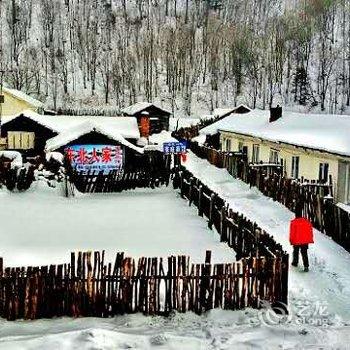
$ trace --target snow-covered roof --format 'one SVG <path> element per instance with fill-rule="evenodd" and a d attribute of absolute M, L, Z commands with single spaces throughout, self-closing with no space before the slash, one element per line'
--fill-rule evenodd
<path fill-rule="evenodd" d="M 193 142 L 197 142 L 199 145 L 203 145 L 206 141 L 206 136 L 205 134 L 201 134 L 197 136 L 192 139 Z"/>
<path fill-rule="evenodd" d="M 346 156 L 350 156 L 350 116 L 336 115 L 312 114 L 307 114 L 283 111 L 283 117 L 273 123 L 269 123 L 270 111 L 255 110 L 243 115 L 237 114 L 231 115 L 199 131 L 201 134 L 210 135 L 214 134 L 220 131 L 232 132 L 251 136 L 278 143 L 284 143 Z"/>
<path fill-rule="evenodd" d="M 182 118 L 169 118 L 169 128 L 171 131 L 175 131 L 177 127 L 178 129 L 182 128 L 185 128 L 197 125 L 198 124 L 201 122 L 201 119 L 197 118 L 189 118 L 186 117 Z"/>
<path fill-rule="evenodd" d="M 216 108 L 213 113 L 215 118 L 220 118 L 229 114 L 235 113 L 238 109 L 243 108 L 248 109 L 246 110 L 251 111 L 251 109 L 247 106 L 243 104 L 241 104 L 236 107 L 230 108 Z"/>
<path fill-rule="evenodd" d="M 172 114 L 171 113 L 163 108 L 160 107 L 153 103 L 145 102 L 138 102 L 134 104 L 123 109 L 122 110 L 121 112 L 124 114 L 131 115 L 133 115 L 142 111 L 152 106 L 154 106 L 170 114 Z"/>
<path fill-rule="evenodd" d="M 26 102 L 36 108 L 42 108 L 44 104 L 40 101 L 19 90 L 3 87 L 3 92 L 7 93 L 20 100 L 22 100 Z"/>
<path fill-rule="evenodd" d="M 164 130 L 159 133 L 150 135 L 149 138 L 149 144 L 145 146 L 145 150 L 154 150 L 163 151 L 163 144 L 169 142 L 178 142 L 178 140 L 172 137 L 170 132 Z"/>
<path fill-rule="evenodd" d="M 3 125 L 16 118 L 22 115 L 50 129 L 55 132 L 60 133 L 64 132 L 72 128 L 74 128 L 83 123 L 92 122 L 97 127 L 101 127 L 115 134 L 119 134 L 125 138 L 129 139 L 138 139 L 140 136 L 138 125 L 135 117 L 115 117 L 93 116 L 85 116 L 57 115 L 53 116 L 49 115 L 41 115 L 30 110 L 27 110 L 14 116 L 4 116 L 2 120 Z"/>
<path fill-rule="evenodd" d="M 209 135 L 213 135 L 219 132 L 219 130 L 222 130 L 231 128 L 231 131 L 235 130 L 243 126 L 248 129 L 252 129 L 260 125 L 263 125 L 267 123 L 269 119 L 269 112 L 267 111 L 255 110 L 246 114 L 232 114 L 204 128 L 199 131 L 200 134 Z"/>
<path fill-rule="evenodd" d="M 143 149 L 136 146 L 132 144 L 128 141 L 118 132 L 116 128 L 112 129 L 104 126 L 94 121 L 86 121 L 82 123 L 63 132 L 47 141 L 45 149 L 48 152 L 50 152 L 58 149 L 77 139 L 82 136 L 91 132 L 96 132 L 104 135 L 140 153 L 143 153 Z"/>

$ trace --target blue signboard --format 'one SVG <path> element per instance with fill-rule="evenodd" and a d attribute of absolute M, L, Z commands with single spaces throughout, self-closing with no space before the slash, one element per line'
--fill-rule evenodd
<path fill-rule="evenodd" d="M 105 145 L 74 145 L 66 148 L 65 151 L 67 157 L 70 161 L 74 169 L 80 172 L 86 173 L 87 171 L 94 172 L 99 172 L 103 171 L 107 175 L 110 171 L 117 170 L 122 170 L 124 166 L 124 151 L 122 146 Z"/>
<path fill-rule="evenodd" d="M 181 142 L 168 142 L 163 144 L 163 150 L 164 154 L 168 155 L 171 154 L 181 154 L 186 152 L 186 148 L 187 149 L 185 144 Z"/>

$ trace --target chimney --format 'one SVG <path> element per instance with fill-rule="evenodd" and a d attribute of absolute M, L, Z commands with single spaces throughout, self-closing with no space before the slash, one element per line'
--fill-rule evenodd
<path fill-rule="evenodd" d="M 270 110 L 270 117 L 269 122 L 271 123 L 276 121 L 282 117 L 282 106 L 281 108 L 278 104 L 277 107 L 271 107 Z"/>

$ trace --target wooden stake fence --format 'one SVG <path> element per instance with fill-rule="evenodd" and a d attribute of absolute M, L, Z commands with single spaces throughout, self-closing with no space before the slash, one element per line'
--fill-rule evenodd
<path fill-rule="evenodd" d="M 49 318 L 64 316 L 81 317 L 85 316 L 102 317 L 110 317 L 123 314 L 140 312 L 146 315 L 167 315 L 174 311 L 183 312 L 192 311 L 198 314 L 216 308 L 235 310 L 251 307 L 259 307 L 261 299 L 273 303 L 283 299 L 282 291 L 280 287 L 283 283 L 283 277 L 280 258 L 258 257 L 243 259 L 239 262 L 211 265 L 211 251 L 206 254 L 205 263 L 197 264 L 191 263 L 188 256 L 169 256 L 166 262 L 161 258 L 140 258 L 137 262 L 123 253 L 117 253 L 114 264 L 105 261 L 105 256 L 103 252 L 86 252 L 72 253 L 70 263 L 37 267 L 4 268 L 2 259 L 0 259 L 0 316 L 8 320 Z"/>
<path fill-rule="evenodd" d="M 206 216 L 208 219 L 208 225 L 211 230 L 214 227 L 220 236 L 221 242 L 226 242 L 236 253 L 236 260 L 266 257 L 272 264 L 269 268 L 277 268 L 279 275 L 278 281 L 274 280 L 272 289 L 275 290 L 278 296 L 277 300 L 287 304 L 288 302 L 288 284 L 289 262 L 289 255 L 284 251 L 282 246 L 275 241 L 273 237 L 263 230 L 255 223 L 229 208 L 223 199 L 193 176 L 193 174 L 184 168 L 174 168 L 173 185 L 175 189 L 179 188 L 182 197 L 188 199 L 190 205 L 194 204 L 198 207 L 198 216 Z"/>

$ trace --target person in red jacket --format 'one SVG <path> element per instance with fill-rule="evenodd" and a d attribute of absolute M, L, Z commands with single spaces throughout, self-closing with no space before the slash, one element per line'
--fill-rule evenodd
<path fill-rule="evenodd" d="M 299 206 L 297 206 L 296 211 L 296 218 L 291 221 L 290 226 L 290 237 L 289 237 L 291 245 L 293 245 L 293 259 L 292 266 L 298 266 L 299 256 L 299 250 L 301 253 L 305 272 L 309 272 L 308 249 L 308 244 L 314 243 L 313 236 L 313 228 L 311 222 L 302 216 L 302 208 Z"/>

